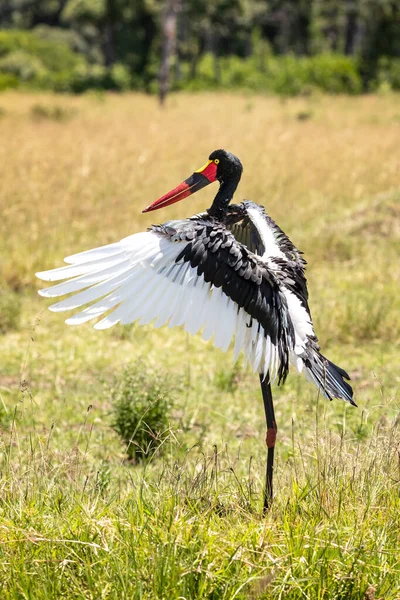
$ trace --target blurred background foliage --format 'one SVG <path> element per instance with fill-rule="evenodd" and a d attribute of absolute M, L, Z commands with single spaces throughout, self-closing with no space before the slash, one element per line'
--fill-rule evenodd
<path fill-rule="evenodd" d="M 167 61 L 170 89 L 241 89 L 288 95 L 307 94 L 317 89 L 331 93 L 358 93 L 383 89 L 400 89 L 400 0 L 209 0 L 0 0 L 0 90 L 13 87 L 26 87 L 78 93 L 90 89 L 157 91 L 162 60 Z M 170 46 L 166 53 L 162 49 L 169 39 Z"/>

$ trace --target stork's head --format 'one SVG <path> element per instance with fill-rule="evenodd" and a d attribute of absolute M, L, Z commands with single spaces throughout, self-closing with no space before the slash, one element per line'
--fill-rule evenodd
<path fill-rule="evenodd" d="M 179 201 L 189 196 L 217 180 L 221 184 L 235 183 L 237 185 L 241 177 L 243 168 L 240 160 L 235 156 L 229 152 L 219 148 L 211 153 L 207 162 L 204 166 L 196 171 L 187 179 L 180 184 L 175 188 L 145 208 L 142 212 L 149 212 L 169 205 Z"/>

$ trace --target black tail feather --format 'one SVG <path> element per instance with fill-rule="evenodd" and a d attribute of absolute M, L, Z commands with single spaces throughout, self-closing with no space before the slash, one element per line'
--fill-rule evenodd
<path fill-rule="evenodd" d="M 352 405 L 357 406 L 353 399 L 353 389 L 345 380 L 350 380 L 348 373 L 327 359 L 315 349 L 305 360 L 306 371 L 311 379 L 328 399 L 340 398 L 351 403 Z"/>

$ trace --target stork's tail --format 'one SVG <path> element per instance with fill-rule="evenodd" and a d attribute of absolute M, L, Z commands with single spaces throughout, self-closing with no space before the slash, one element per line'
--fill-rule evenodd
<path fill-rule="evenodd" d="M 353 406 L 357 406 L 353 399 L 353 388 L 344 380 L 350 380 L 348 373 L 327 359 L 319 351 L 315 350 L 313 352 L 309 352 L 307 357 L 304 361 L 305 367 L 305 373 L 308 379 L 315 383 L 323 395 L 330 400 L 334 398 L 341 398 L 346 401 L 350 402 Z"/>

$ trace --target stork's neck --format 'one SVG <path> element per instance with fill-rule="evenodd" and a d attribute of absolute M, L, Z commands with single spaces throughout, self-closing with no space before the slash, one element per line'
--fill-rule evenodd
<path fill-rule="evenodd" d="M 232 179 L 221 183 L 218 191 L 211 206 L 207 211 L 209 215 L 218 219 L 219 220 L 223 220 L 226 214 L 229 204 L 231 201 L 238 185 L 240 177 L 237 179 Z"/>

